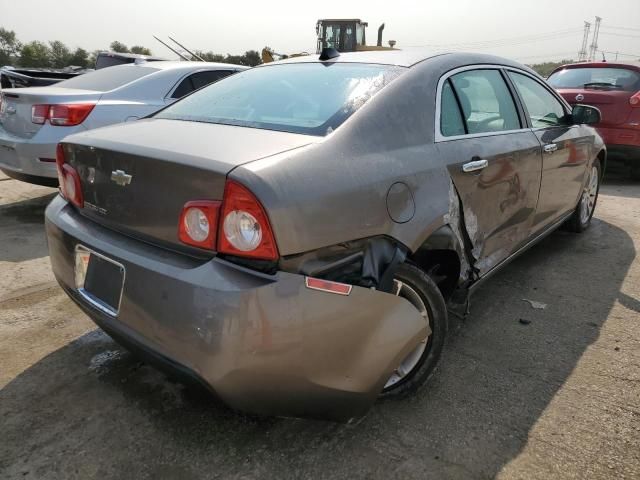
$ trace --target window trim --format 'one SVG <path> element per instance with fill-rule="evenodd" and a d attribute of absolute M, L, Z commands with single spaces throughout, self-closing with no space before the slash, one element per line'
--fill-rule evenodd
<path fill-rule="evenodd" d="M 462 139 L 488 137 L 492 136 L 509 134 L 531 130 L 529 121 L 518 94 L 514 89 L 508 77 L 504 72 L 505 69 L 510 68 L 519 73 L 523 71 L 515 68 L 492 64 L 477 64 L 458 67 L 447 72 L 440 77 L 436 90 L 436 100 L 434 133 L 434 143 L 438 143 Z M 472 70 L 498 70 L 510 93 L 516 109 L 520 123 L 522 127 L 518 129 L 507 130 L 495 132 L 487 132 L 450 136 L 443 136 L 441 129 L 441 113 L 442 91 L 444 83 L 456 74 Z"/>
<path fill-rule="evenodd" d="M 560 95 L 549 85 L 527 72 L 513 67 L 503 67 L 506 72 L 511 71 L 527 77 L 541 86 L 557 100 L 558 100 L 565 112 L 565 116 L 570 116 L 572 111 L 571 107 L 565 99 Z M 526 122 L 530 130 L 534 132 L 556 128 L 568 128 L 574 126 L 573 124 L 557 125 L 541 127 L 533 127 L 525 102 L 521 97 L 514 82 L 508 74 L 506 76 L 515 93 L 518 97 L 525 115 Z"/>

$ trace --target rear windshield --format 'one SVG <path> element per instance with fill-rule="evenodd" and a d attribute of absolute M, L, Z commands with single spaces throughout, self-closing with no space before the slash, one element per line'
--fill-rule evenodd
<path fill-rule="evenodd" d="M 640 74 L 633 70 L 621 68 L 611 68 L 607 67 L 599 68 L 573 68 L 560 70 L 549 77 L 548 82 L 556 89 L 570 88 L 575 89 L 599 89 L 610 90 L 635 91 L 640 90 Z"/>
<path fill-rule="evenodd" d="M 157 71 L 159 69 L 148 67 L 144 67 L 136 65 L 120 65 L 118 66 L 110 67 L 87 73 L 65 81 L 57 83 L 56 87 L 80 89 L 99 91 L 105 92 L 112 90 Z"/>
<path fill-rule="evenodd" d="M 323 136 L 334 130 L 363 105 L 374 94 L 401 74 L 406 69 L 396 66 L 347 63 L 342 64 L 303 63 L 268 66 L 247 70 L 219 81 L 186 97 L 156 114 L 157 118 L 225 124 Z"/>

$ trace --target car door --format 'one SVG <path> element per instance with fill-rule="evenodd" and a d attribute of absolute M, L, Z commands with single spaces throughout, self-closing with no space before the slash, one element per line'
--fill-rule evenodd
<path fill-rule="evenodd" d="M 592 139 L 583 135 L 579 127 L 571 124 L 569 112 L 565 105 L 550 88 L 534 77 L 522 71 L 509 70 L 508 75 L 521 99 L 530 124 L 542 147 L 542 172 L 540 198 L 532 228 L 534 234 L 548 226 L 575 208 L 584 184 L 586 168 L 590 155 Z"/>
<path fill-rule="evenodd" d="M 535 135 L 525 126 L 524 116 L 500 67 L 471 67 L 457 70 L 440 79 L 438 90 L 436 148 L 446 164 L 462 204 L 466 230 L 471 243 L 471 252 L 475 260 L 475 267 L 482 276 L 506 258 L 527 240 L 538 200 L 541 169 L 540 145 Z"/>

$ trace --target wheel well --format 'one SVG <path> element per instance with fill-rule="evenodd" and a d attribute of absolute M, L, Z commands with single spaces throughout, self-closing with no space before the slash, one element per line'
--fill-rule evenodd
<path fill-rule="evenodd" d="M 445 249 L 420 249 L 407 258 L 428 274 L 438 286 L 445 300 L 451 298 L 458 284 L 458 280 L 460 276 L 461 264 L 458 254 L 455 250 Z"/>
<path fill-rule="evenodd" d="M 597 157 L 600 161 L 601 165 L 601 175 L 603 176 L 606 169 L 607 159 L 607 155 L 605 150 L 601 150 L 598 154 Z"/>

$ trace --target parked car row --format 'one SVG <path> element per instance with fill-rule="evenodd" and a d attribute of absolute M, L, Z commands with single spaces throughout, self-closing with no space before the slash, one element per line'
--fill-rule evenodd
<path fill-rule="evenodd" d="M 204 384 L 235 409 L 261 414 L 347 419 L 364 413 L 379 396 L 402 396 L 425 383 L 439 360 L 447 333 L 448 309 L 467 304 L 470 292 L 512 259 L 561 225 L 577 233 L 589 228 L 608 155 L 601 137 L 590 125 L 601 122 L 599 109 L 581 104 L 571 106 L 539 76 L 523 65 L 498 57 L 457 53 L 433 55 L 419 51 L 375 51 L 341 54 L 329 48 L 318 57 L 306 56 L 240 71 L 174 102 L 188 77 L 187 92 L 198 88 L 194 71 L 176 72 L 183 64 L 113 67 L 100 87 L 87 88 L 91 75 L 76 79 L 56 106 L 63 87 L 2 99 L 4 128 L 13 128 L 2 165 L 16 175 L 17 145 L 26 145 L 45 128 L 57 133 L 67 121 L 84 125 L 59 143 L 55 154 L 61 192 L 46 209 L 46 226 L 52 269 L 62 288 L 93 320 L 119 342 L 165 369 Z M 94 112 L 116 122 L 126 121 L 119 107 L 125 100 L 140 106 L 139 121 L 89 130 Z M 28 154 L 47 164 L 51 151 Z M 214 65 L 210 71 L 231 73 L 228 66 Z"/>
<path fill-rule="evenodd" d="M 58 180 L 55 162 L 56 146 L 63 138 L 71 134 L 112 124 L 131 121 L 151 114 L 199 88 L 247 67 L 218 63 L 156 61 L 151 63 L 129 64 L 105 68 L 63 81 L 54 86 L 13 89 L 6 89 L 0 92 L 0 170 L 13 178 L 39 184 L 57 186 Z"/>

